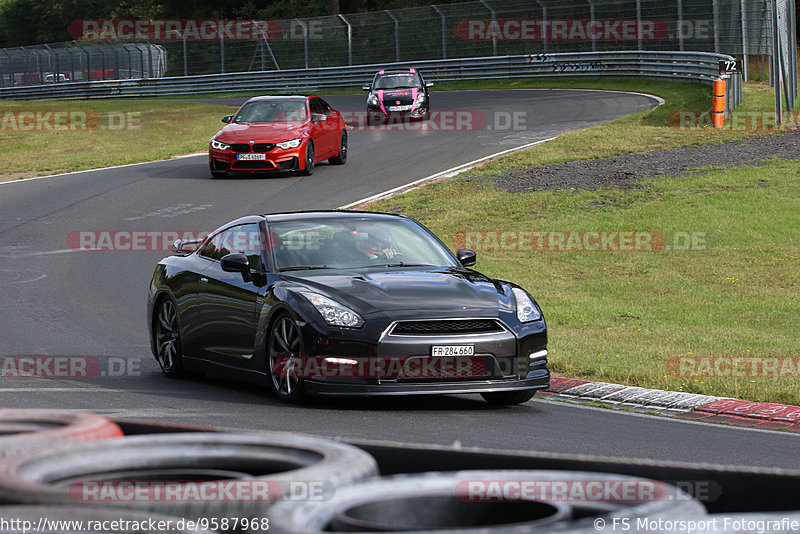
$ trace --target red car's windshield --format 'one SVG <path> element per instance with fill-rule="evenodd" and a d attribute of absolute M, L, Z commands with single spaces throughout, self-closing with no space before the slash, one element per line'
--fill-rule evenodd
<path fill-rule="evenodd" d="M 305 101 L 253 101 L 245 104 L 234 117 L 234 122 L 296 122 L 306 120 L 307 116 Z"/>

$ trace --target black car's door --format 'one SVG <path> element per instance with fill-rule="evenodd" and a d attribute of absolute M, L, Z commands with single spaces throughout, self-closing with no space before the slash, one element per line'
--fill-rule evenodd
<path fill-rule="evenodd" d="M 202 358 L 228 365 L 248 368 L 252 358 L 260 304 L 263 300 L 264 289 L 256 284 L 258 278 L 247 281 L 242 274 L 222 271 L 219 259 L 230 253 L 239 252 L 247 256 L 252 270 L 261 269 L 261 235 L 258 224 L 253 223 L 230 227 L 211 239 L 200 252 L 200 256 L 209 264 L 201 271 L 198 286 L 198 299 L 199 313 L 202 323 Z"/>

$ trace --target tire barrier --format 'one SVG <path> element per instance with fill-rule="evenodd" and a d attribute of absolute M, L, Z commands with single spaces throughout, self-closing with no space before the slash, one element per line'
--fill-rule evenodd
<path fill-rule="evenodd" d="M 186 527 L 186 520 L 175 517 L 130 510 L 99 508 L 79 508 L 75 507 L 42 505 L 43 506 L 0 506 L 0 534 L 27 534 L 35 530 L 39 534 L 87 534 L 87 532 L 109 532 L 139 534 L 158 534 L 162 533 L 181 534 L 207 534 L 208 531 Z"/>
<path fill-rule="evenodd" d="M 706 517 L 706 511 L 703 505 L 675 487 L 662 482 L 629 476 L 587 472 L 536 470 L 478 470 L 385 477 L 342 488 L 329 500 L 313 502 L 278 503 L 270 511 L 270 532 L 282 534 L 337 532 L 412 532 L 419 534 L 444 530 L 461 534 L 518 534 L 535 532 L 588 533 L 602 531 L 596 522 L 601 519 L 609 530 L 614 518 L 627 518 L 635 523 L 636 518 L 673 519 Z"/>
<path fill-rule="evenodd" d="M 62 410 L 32 409 L 0 409 L 0 458 L 10 454 L 38 450 L 43 446 L 50 447 L 64 443 L 91 441 L 122 437 L 123 433 L 119 426 L 109 419 L 93 413 Z"/>
<path fill-rule="evenodd" d="M 281 433 L 228 434 L 212 432 L 142 435 L 101 442 L 73 444 L 0 459 L 0 504 L 58 504 L 74 506 L 114 506 L 185 517 L 248 518 L 265 517 L 265 510 L 276 501 L 327 499 L 342 485 L 358 482 L 377 475 L 377 464 L 373 457 L 359 448 L 319 438 Z"/>

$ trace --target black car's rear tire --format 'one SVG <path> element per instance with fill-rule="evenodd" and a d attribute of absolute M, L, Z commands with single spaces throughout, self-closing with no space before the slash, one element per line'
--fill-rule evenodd
<path fill-rule="evenodd" d="M 315 150 L 313 141 L 310 138 L 307 143 L 305 154 L 305 163 L 304 168 L 299 173 L 305 176 L 310 176 L 313 174 L 315 165 Z"/>
<path fill-rule="evenodd" d="M 154 308 L 153 339 L 154 355 L 163 374 L 171 378 L 179 378 L 185 375 L 177 309 L 172 299 L 168 297 L 163 297 Z"/>
<path fill-rule="evenodd" d="M 347 158 L 348 144 L 348 140 L 347 133 L 343 130 L 340 136 L 340 142 L 339 151 L 337 155 L 328 159 L 330 163 L 336 165 L 345 165 Z"/>
<path fill-rule="evenodd" d="M 484 400 L 490 404 L 497 405 L 514 405 L 526 402 L 532 399 L 535 393 L 533 390 L 521 390 L 517 391 L 506 391 L 496 392 L 480 393 Z"/>
<path fill-rule="evenodd" d="M 303 402 L 306 398 L 303 378 L 297 370 L 297 365 L 302 365 L 303 347 L 302 335 L 296 321 L 288 313 L 283 313 L 275 319 L 270 328 L 267 347 L 269 368 L 272 386 L 275 392 L 282 401 L 294 404 Z"/>

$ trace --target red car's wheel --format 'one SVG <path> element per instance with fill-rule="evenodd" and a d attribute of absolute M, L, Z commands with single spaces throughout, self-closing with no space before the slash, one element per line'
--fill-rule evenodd
<path fill-rule="evenodd" d="M 315 152 L 313 140 L 309 139 L 307 143 L 305 154 L 305 163 L 304 168 L 300 172 L 302 175 L 309 176 L 313 174 L 315 165 Z"/>
<path fill-rule="evenodd" d="M 342 165 L 346 163 L 347 158 L 348 146 L 348 142 L 347 133 L 343 130 L 340 136 L 340 143 L 338 155 L 333 157 L 329 158 L 329 163 L 337 165 Z"/>

